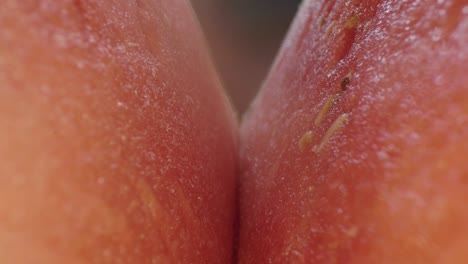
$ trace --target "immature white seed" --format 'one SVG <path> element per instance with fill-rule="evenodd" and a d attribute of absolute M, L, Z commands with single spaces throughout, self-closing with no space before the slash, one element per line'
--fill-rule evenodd
<path fill-rule="evenodd" d="M 316 145 L 312 150 L 316 153 L 320 152 L 330 139 L 337 131 L 341 129 L 348 118 L 349 114 L 345 113 L 346 114 L 343 114 L 338 117 L 327 131 L 322 139 L 322 140 L 319 145 Z"/>
<path fill-rule="evenodd" d="M 299 149 L 302 152 L 306 150 L 311 144 L 313 140 L 314 136 L 313 132 L 309 130 L 310 131 L 306 131 L 300 139 L 298 143 Z"/>
<path fill-rule="evenodd" d="M 348 29 L 352 29 L 356 27 L 358 23 L 358 18 L 357 14 L 354 14 L 346 23 L 345 21 L 344 27 Z"/>
<path fill-rule="evenodd" d="M 128 42 L 126 43 L 128 47 L 137 47 L 140 45 L 138 43 L 132 42 Z"/>
<path fill-rule="evenodd" d="M 314 123 L 316 126 L 320 124 L 326 115 L 330 110 L 336 100 L 339 96 L 339 94 L 335 94 L 335 95 L 330 96 L 325 102 L 315 120 Z"/>
<path fill-rule="evenodd" d="M 345 234 L 349 237 L 351 238 L 356 237 L 357 233 L 358 235 L 358 231 L 359 231 L 357 226 L 353 226 L 351 227 L 345 231 Z"/>

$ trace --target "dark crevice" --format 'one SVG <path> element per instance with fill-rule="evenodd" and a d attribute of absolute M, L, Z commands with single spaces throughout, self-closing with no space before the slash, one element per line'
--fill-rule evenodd
<path fill-rule="evenodd" d="M 80 20 L 82 26 L 89 24 L 89 20 L 88 15 L 89 11 L 87 10 L 90 10 L 88 1 L 84 0 L 73 0 L 73 5 Z"/>
<path fill-rule="evenodd" d="M 330 41 L 335 43 L 330 44 L 335 47 L 335 64 L 341 61 L 347 57 L 355 43 L 358 32 L 362 27 L 366 23 L 374 18 L 377 14 L 378 6 L 382 0 L 371 0 L 363 2 L 356 1 L 346 8 L 350 11 L 342 13 L 349 14 L 345 20 L 341 20 L 338 16 L 335 21 L 341 21 L 340 25 L 334 25 L 332 30 L 336 32 L 335 37 L 330 40 Z"/>
<path fill-rule="evenodd" d="M 349 25 L 348 23 L 354 24 L 353 20 L 359 19 L 356 14 L 353 14 L 349 19 L 343 26 L 342 32 L 338 35 L 336 40 L 335 41 L 340 44 L 337 45 L 339 45 L 336 50 L 335 61 L 338 62 L 344 59 L 349 53 L 355 41 L 356 35 L 356 31 L 357 25 Z M 359 23 L 357 20 L 355 24 Z"/>

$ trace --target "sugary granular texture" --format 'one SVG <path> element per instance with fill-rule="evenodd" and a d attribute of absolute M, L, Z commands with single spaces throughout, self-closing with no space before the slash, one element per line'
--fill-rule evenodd
<path fill-rule="evenodd" d="M 0 258 L 2 263 L 228 263 L 232 255 L 236 159 L 236 127 L 233 115 L 210 63 L 192 12 L 186 1 L 58 1 L 54 0 L 34 1 L 5 0 L 1 3 L 0 16 L 0 134 Z"/>
<path fill-rule="evenodd" d="M 468 197 L 466 181 L 468 166 L 464 160 L 468 153 L 468 76 L 466 72 L 468 61 L 468 8 L 465 0 L 426 1 L 378 0 L 361 1 L 347 0 L 309 0 L 304 2 L 271 72 L 243 122 L 241 130 L 240 263 L 456 263 L 467 262 L 468 208 L 464 204 Z M 315 136 L 310 145 L 322 146 L 319 151 L 300 151 L 296 142 L 307 131 Z M 344 79 L 351 72 L 352 79 Z M 334 97 L 341 90 L 340 97 Z"/>

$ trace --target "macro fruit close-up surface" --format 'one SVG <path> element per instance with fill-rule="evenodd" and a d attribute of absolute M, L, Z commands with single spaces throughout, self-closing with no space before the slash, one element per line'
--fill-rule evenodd
<path fill-rule="evenodd" d="M 468 4 L 465 0 L 425 1 L 381 0 L 362 1 L 346 0 L 305 0 L 267 79 L 244 119 L 241 127 L 240 182 L 239 263 L 466 263 L 468 259 L 468 208 L 466 204 L 468 197 L 468 166 L 466 159 L 468 152 Z"/>
<path fill-rule="evenodd" d="M 27 1 L 5 0 L 0 5 L 0 173 L 0 263 L 228 263 L 232 260 L 237 144 L 237 126 L 234 115 L 206 52 L 197 22 L 188 1 L 143 0 L 139 1 L 116 0 L 112 1 Z"/>
<path fill-rule="evenodd" d="M 189 0 L 23 0 L 4 0 L 0 5 L 0 201 L 0 264 L 113 263 L 243 263 L 382 264 L 468 264 L 468 109 L 468 0 L 304 0 L 262 87 L 239 123 L 219 78 Z M 213 53 L 228 87 L 250 83 L 236 92 L 254 93 L 251 85 L 268 59 L 259 48 L 263 45 L 271 47 L 254 26 L 275 32 L 273 24 L 250 25 L 261 21 L 259 14 L 277 19 L 258 2 L 211 2 L 199 3 L 205 12 L 206 34 L 212 38 Z M 251 18 L 240 25 L 216 7 L 242 7 L 237 15 Z M 247 101 L 237 101 L 240 110 Z"/>

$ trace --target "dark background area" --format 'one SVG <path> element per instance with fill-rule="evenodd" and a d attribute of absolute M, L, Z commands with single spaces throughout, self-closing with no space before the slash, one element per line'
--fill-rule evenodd
<path fill-rule="evenodd" d="M 207 39 L 215 63 L 224 85 L 239 113 L 243 113 L 257 92 L 266 76 L 291 22 L 300 4 L 301 0 L 191 0 L 198 16 Z"/>

